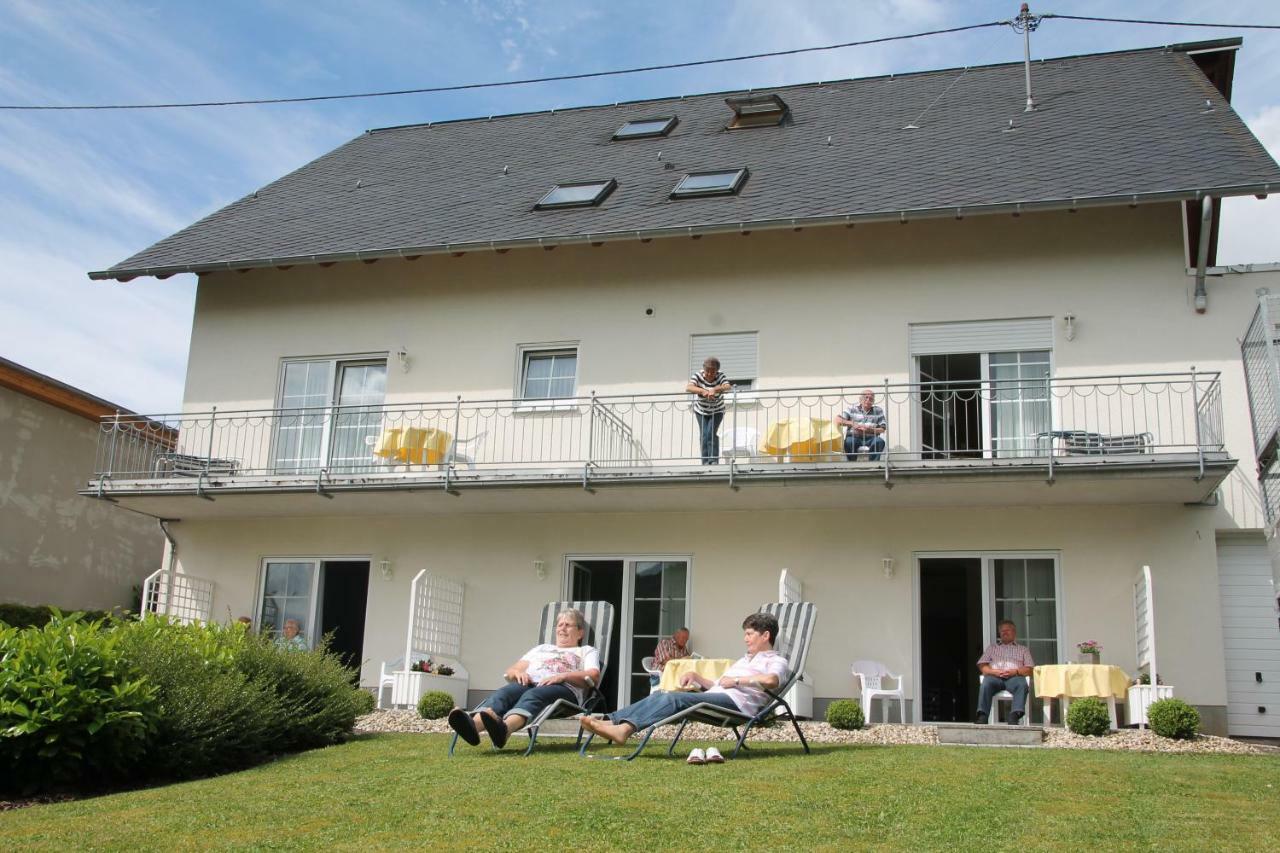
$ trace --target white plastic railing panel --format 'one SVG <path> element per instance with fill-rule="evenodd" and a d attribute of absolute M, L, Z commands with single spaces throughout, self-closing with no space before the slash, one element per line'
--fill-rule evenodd
<path fill-rule="evenodd" d="M 415 576 L 411 588 L 409 626 L 405 655 L 406 662 L 417 652 L 457 659 L 460 654 L 462 631 L 464 588 L 461 582 L 431 574 L 425 568 Z"/>
<path fill-rule="evenodd" d="M 1153 684 L 1156 678 L 1156 656 L 1154 600 L 1150 566 L 1144 566 L 1134 581 L 1134 603 L 1137 661 L 1137 669 L 1151 674 Z"/>
<path fill-rule="evenodd" d="M 215 583 L 209 580 L 161 569 L 151 574 L 144 583 L 142 602 L 143 612 L 172 617 L 184 623 L 205 622 L 210 621 Z"/>
<path fill-rule="evenodd" d="M 779 582 L 779 601 L 783 603 L 798 603 L 803 601 L 803 589 L 802 582 L 788 569 L 784 568 L 781 572 Z"/>

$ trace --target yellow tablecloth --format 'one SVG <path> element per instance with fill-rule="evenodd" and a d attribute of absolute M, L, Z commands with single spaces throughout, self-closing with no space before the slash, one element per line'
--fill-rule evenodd
<path fill-rule="evenodd" d="M 766 453 L 781 458 L 788 457 L 791 462 L 806 462 L 827 461 L 838 458 L 843 446 L 843 431 L 832 420 L 809 418 L 779 421 L 771 426 L 761 449 Z"/>
<path fill-rule="evenodd" d="M 664 667 L 659 684 L 655 690 L 668 691 L 681 691 L 680 680 L 686 672 L 695 672 L 707 679 L 718 680 L 734 662 L 728 659 L 694 658 L 682 658 L 668 661 Z"/>
<path fill-rule="evenodd" d="M 1033 672 L 1034 690 L 1038 697 L 1055 697 L 1080 698 L 1089 696 L 1103 698 L 1110 697 L 1125 698 L 1130 680 L 1126 673 L 1118 666 L 1083 664 L 1065 664 L 1061 665 L 1044 665 L 1035 667 Z"/>
<path fill-rule="evenodd" d="M 452 441 L 452 435 L 446 431 L 430 428 L 405 427 L 407 428 L 390 428 L 383 431 L 374 447 L 374 455 L 392 461 L 405 464 L 442 464 Z"/>

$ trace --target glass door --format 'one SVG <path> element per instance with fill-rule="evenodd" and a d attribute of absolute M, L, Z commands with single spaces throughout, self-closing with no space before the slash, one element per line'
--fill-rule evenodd
<path fill-rule="evenodd" d="M 332 450 L 328 465 L 329 469 L 347 472 L 369 471 L 375 467 L 368 438 L 377 436 L 380 432 L 382 416 L 381 407 L 385 397 L 386 362 L 339 363 L 336 402 L 333 420 Z"/>
<path fill-rule="evenodd" d="M 995 558 L 991 560 L 992 585 L 994 597 L 994 619 L 991 631 L 1002 620 L 1012 620 L 1017 627 L 1018 642 L 1028 647 L 1036 664 L 1050 664 L 1059 662 L 1055 559 L 1048 557 L 1034 558 Z"/>
<path fill-rule="evenodd" d="M 1038 435 L 1049 429 L 1050 407 L 1048 380 L 1050 369 L 1050 353 L 1046 351 L 990 353 L 987 357 L 990 385 L 990 446 L 995 457 L 1031 456 L 1037 454 Z"/>
<path fill-rule="evenodd" d="M 276 430 L 275 451 L 275 470 L 281 473 L 301 473 L 314 472 L 321 466 L 322 452 L 325 444 L 326 412 L 332 386 L 331 363 L 319 361 L 304 361 L 285 363 Z"/>
<path fill-rule="evenodd" d="M 572 600 L 606 600 L 615 607 L 614 639 L 601 689 L 615 709 L 649 694 L 649 680 L 640 660 L 652 654 L 659 639 L 688 624 L 688 592 L 690 580 L 690 559 L 681 557 L 636 556 L 617 558 L 569 558 L 568 589 Z"/>
<path fill-rule="evenodd" d="M 366 438 L 378 435 L 381 423 L 381 408 L 385 398 L 386 360 L 339 361 L 335 360 L 298 360 L 284 363 L 278 419 L 275 430 L 275 470 L 281 473 L 314 473 L 324 468 L 345 473 L 372 470 L 375 462 Z"/>
<path fill-rule="evenodd" d="M 257 624 L 259 630 L 266 631 L 275 637 L 282 637 L 287 620 L 296 622 L 299 633 L 309 649 L 314 646 L 312 627 L 314 623 L 316 594 L 319 566 L 319 560 L 267 560 L 264 564 L 261 600 Z"/>

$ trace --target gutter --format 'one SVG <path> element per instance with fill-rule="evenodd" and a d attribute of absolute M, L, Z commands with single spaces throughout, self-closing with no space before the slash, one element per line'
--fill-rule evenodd
<path fill-rule="evenodd" d="M 1200 314 L 1204 314 L 1207 309 L 1207 295 L 1205 287 L 1205 281 L 1213 214 L 1213 197 L 1206 195 L 1201 200 L 1201 212 L 1197 253 L 1197 261 L 1195 278 L 1194 305 L 1195 311 Z"/>
<path fill-rule="evenodd" d="M 1174 201 L 1202 201 L 1210 196 L 1265 195 L 1280 189 L 1280 184 L 1264 183 L 1187 190 L 1135 193 L 976 205 L 965 205 L 774 219 L 622 230 L 568 235 L 537 236 L 502 240 L 486 240 L 330 253 L 100 270 L 87 273 L 91 280 L 117 280 L 125 282 L 140 276 L 152 276 L 163 279 L 178 273 L 210 273 L 222 271 L 238 271 L 312 263 L 329 263 L 403 258 L 412 259 L 425 255 L 576 245 L 676 237 L 683 237 L 842 225 L 849 227 L 860 223 L 907 222 L 918 219 L 963 218 L 970 215 L 1018 214 L 1036 211 L 1054 211 Z"/>

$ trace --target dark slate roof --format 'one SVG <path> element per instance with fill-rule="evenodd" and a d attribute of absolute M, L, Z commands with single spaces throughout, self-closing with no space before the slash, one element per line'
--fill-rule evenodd
<path fill-rule="evenodd" d="M 791 107 L 782 126 L 728 131 L 727 93 L 373 130 L 94 277 L 117 277 L 515 245 L 732 228 L 765 227 L 794 219 L 812 223 L 1005 209 L 1193 197 L 1200 192 L 1229 195 L 1280 190 L 1280 169 L 1186 51 L 1156 48 L 1033 62 L 1033 89 L 1040 109 L 1026 114 L 1022 63 L 772 88 Z M 672 200 L 668 193 L 686 171 L 747 167 L 751 173 L 738 196 Z M 532 207 L 555 183 L 615 178 L 619 187 L 597 208 L 537 211 Z M 680 122 L 668 138 L 611 142 L 613 131 L 630 119 L 676 114 Z"/>

